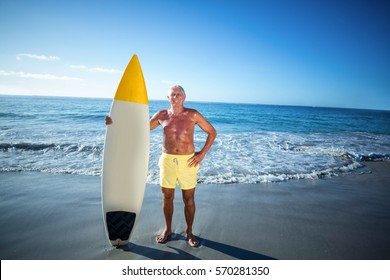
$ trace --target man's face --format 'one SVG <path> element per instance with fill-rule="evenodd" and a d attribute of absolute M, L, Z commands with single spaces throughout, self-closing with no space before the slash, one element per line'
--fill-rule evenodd
<path fill-rule="evenodd" d="M 168 95 L 168 99 L 172 105 L 178 105 L 183 104 L 184 100 L 185 100 L 185 96 L 184 96 L 179 88 L 173 88 Z"/>

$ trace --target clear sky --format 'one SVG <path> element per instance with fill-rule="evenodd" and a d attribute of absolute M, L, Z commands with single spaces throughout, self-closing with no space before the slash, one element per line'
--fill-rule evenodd
<path fill-rule="evenodd" d="M 165 99 L 168 87 L 175 83 L 181 84 L 187 92 L 187 100 L 249 103 L 382 109 L 390 110 L 390 1 L 367 0 L 281 1 L 258 0 L 216 1 L 191 1 L 111 0 L 100 1 L 46 0 L 0 0 L 0 94 L 25 94 L 61 96 L 113 97 L 123 71 L 134 52 L 138 55 L 143 70 L 150 99 Z"/>

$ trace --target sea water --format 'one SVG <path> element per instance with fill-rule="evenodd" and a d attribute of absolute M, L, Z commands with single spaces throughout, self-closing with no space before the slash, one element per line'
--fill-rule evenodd
<path fill-rule="evenodd" d="M 196 109 L 216 128 L 218 135 L 211 149 L 201 164 L 198 181 L 204 184 L 255 183 L 284 181 L 291 179 L 315 179 L 336 176 L 343 173 L 367 173 L 364 163 L 368 161 L 390 161 L 390 111 L 310 107 L 220 103 L 204 103 L 187 101 L 184 106 Z M 106 99 L 24 96 L 0 96 L 0 172 L 39 172 L 81 174 L 95 176 L 101 176 L 105 131 L 104 117 L 109 114 L 112 100 Z M 162 149 L 162 131 L 160 127 L 151 132 L 148 183 L 159 184 L 158 160 Z M 197 151 L 202 148 L 207 136 L 198 126 L 195 131 L 195 146 Z M 150 103 L 150 117 L 157 111 L 170 107 L 168 101 L 152 101 Z"/>

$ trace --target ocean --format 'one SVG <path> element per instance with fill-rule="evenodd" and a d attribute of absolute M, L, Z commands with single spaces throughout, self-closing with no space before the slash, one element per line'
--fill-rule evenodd
<path fill-rule="evenodd" d="M 208 103 L 186 101 L 185 106 L 199 111 L 216 128 L 218 135 L 213 146 L 201 164 L 198 181 L 203 184 L 262 183 L 301 179 L 320 179 L 347 173 L 359 174 L 369 172 L 364 163 L 368 161 L 390 161 L 390 111 L 312 107 L 260 105 L 251 104 Z M 96 176 L 101 176 L 101 171 L 105 132 L 104 117 L 109 114 L 112 99 L 27 96 L 12 96 L 2 95 L 0 99 L 0 172 L 39 172 L 77 174 Z M 151 138 L 148 183 L 159 184 L 158 159 L 161 153 L 162 135 L 161 127 L 151 132 Z M 156 111 L 170 107 L 168 101 L 152 101 L 149 102 L 151 117 Z M 207 136 L 198 127 L 195 132 L 195 144 L 197 151 L 201 148 Z"/>

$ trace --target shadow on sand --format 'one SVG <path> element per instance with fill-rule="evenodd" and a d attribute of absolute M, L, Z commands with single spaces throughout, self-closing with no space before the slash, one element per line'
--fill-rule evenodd
<path fill-rule="evenodd" d="M 128 251 L 151 259 L 158 260 L 197 260 L 202 259 L 194 255 L 183 250 L 172 246 L 167 246 L 171 251 L 157 249 L 155 248 L 138 245 L 130 242 L 127 246 L 122 246 L 118 248 L 124 251 Z M 194 248 L 194 250 L 201 250 L 203 246 L 222 253 L 237 259 L 244 260 L 274 260 L 274 258 L 258 253 L 237 247 L 202 238 L 198 237 L 200 244 L 199 248 Z M 186 240 L 185 236 L 178 234 L 172 234 L 172 237 L 165 243 L 169 243 L 173 241 L 181 241 Z"/>

